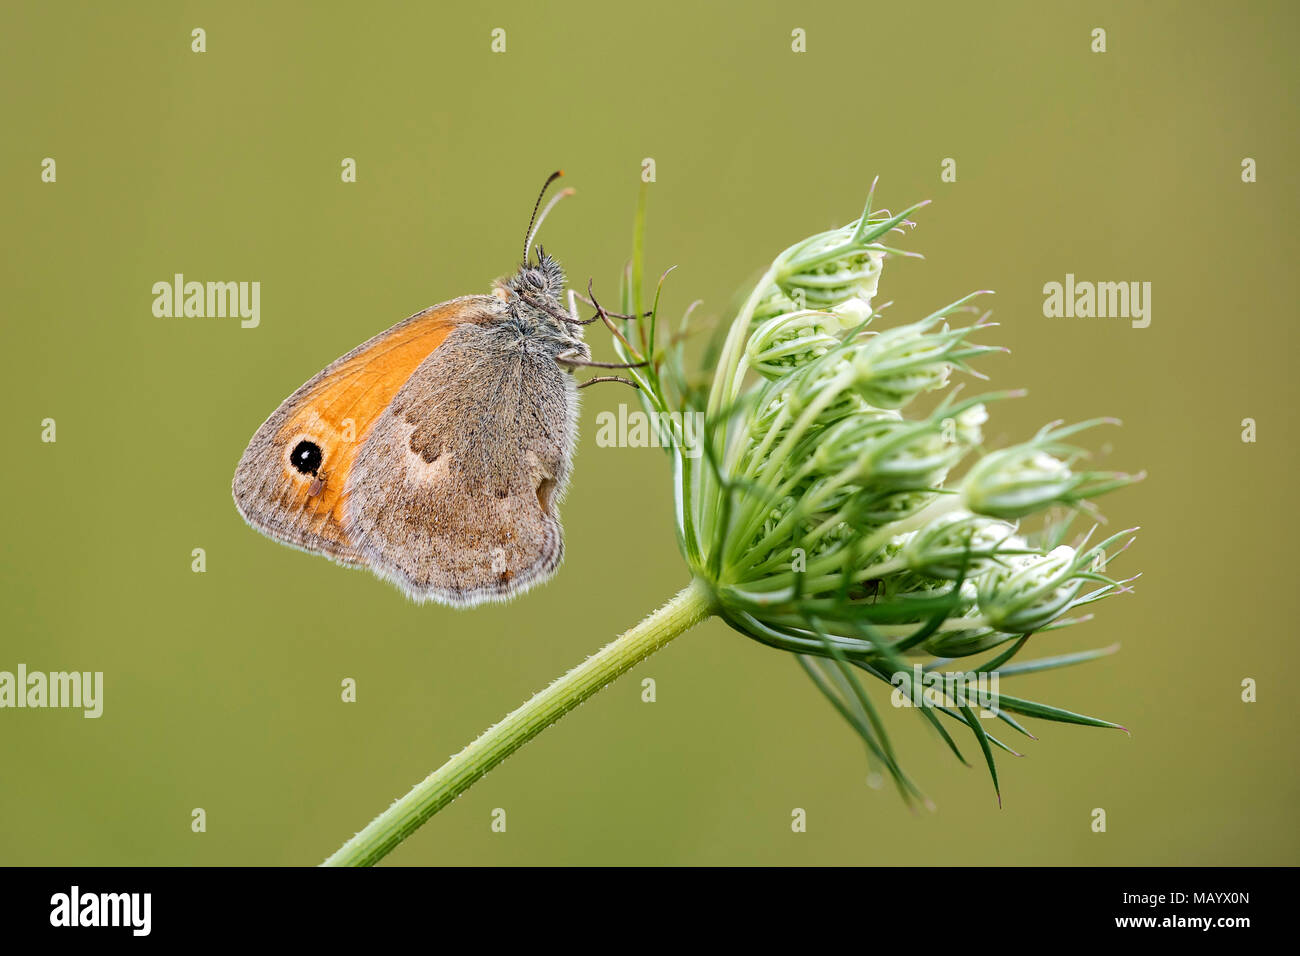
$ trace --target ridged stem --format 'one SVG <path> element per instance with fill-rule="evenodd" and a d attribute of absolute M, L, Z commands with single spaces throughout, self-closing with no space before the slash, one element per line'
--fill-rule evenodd
<path fill-rule="evenodd" d="M 707 587 L 696 579 L 674 597 L 671 601 L 545 688 L 484 733 L 389 807 L 321 864 L 325 866 L 368 866 L 378 862 L 416 829 L 535 736 L 610 683 L 712 613 L 712 598 Z"/>

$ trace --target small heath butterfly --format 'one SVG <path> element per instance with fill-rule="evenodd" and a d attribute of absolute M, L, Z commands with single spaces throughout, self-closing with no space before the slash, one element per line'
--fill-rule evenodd
<path fill-rule="evenodd" d="M 254 528 L 276 540 L 389 579 L 413 599 L 462 606 L 507 599 L 552 575 L 565 550 L 556 508 L 568 478 L 576 435 L 578 394 L 571 370 L 581 366 L 622 367 L 592 362 L 581 328 L 572 294 L 567 311 L 561 304 L 566 281 L 561 266 L 538 245 L 530 262 L 529 246 L 547 212 L 571 189 L 556 195 L 539 218 L 536 210 L 557 173 L 547 179 L 526 232 L 523 263 L 514 276 L 497 282 L 492 295 L 468 295 L 422 310 L 342 356 L 291 394 L 254 434 L 235 471 L 232 494 L 240 514 Z"/>

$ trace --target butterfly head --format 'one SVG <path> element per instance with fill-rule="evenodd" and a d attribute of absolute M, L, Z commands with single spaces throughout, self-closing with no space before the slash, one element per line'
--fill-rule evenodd
<path fill-rule="evenodd" d="M 545 253 L 543 247 L 537 246 L 535 261 L 525 260 L 515 275 L 504 283 L 508 292 L 519 298 L 533 298 L 544 299 L 551 303 L 559 303 L 565 289 L 565 277 L 563 269 L 557 260 Z"/>
<path fill-rule="evenodd" d="M 495 294 L 509 305 L 510 313 L 525 325 L 531 334 L 552 342 L 563 351 L 588 352 L 582 341 L 582 325 L 562 302 L 566 281 L 563 269 L 557 260 L 546 254 L 541 244 L 532 249 L 532 242 L 550 210 L 563 198 L 573 193 L 572 188 L 557 193 L 543 209 L 542 201 L 550 185 L 564 173 L 557 171 L 547 179 L 536 202 L 525 234 L 523 263 L 512 277 L 497 282 Z"/>
<path fill-rule="evenodd" d="M 590 352 L 583 340 L 583 326 L 568 310 L 562 300 L 565 290 L 565 277 L 562 267 L 539 246 L 535 263 L 526 261 L 514 276 L 498 284 L 498 294 L 506 302 L 510 315 L 520 331 L 555 355 L 575 353 L 590 358 Z"/>

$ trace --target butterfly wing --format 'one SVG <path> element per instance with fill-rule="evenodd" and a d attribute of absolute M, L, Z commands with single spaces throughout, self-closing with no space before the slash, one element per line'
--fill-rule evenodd
<path fill-rule="evenodd" d="M 562 532 L 555 509 L 566 482 L 576 434 L 577 395 L 572 377 L 561 369 L 550 354 L 509 321 L 497 324 L 459 327 L 420 365 L 380 418 L 358 454 L 348 486 L 348 521 L 363 562 L 415 598 L 462 606 L 506 598 L 550 576 L 563 558 Z"/>
<path fill-rule="evenodd" d="M 282 543 L 324 554 L 346 565 L 367 563 L 348 531 L 346 513 L 348 476 L 375 423 L 417 369 L 458 327 L 499 321 L 501 300 L 488 296 L 468 296 L 446 302 L 416 314 L 371 339 L 332 363 L 288 397 L 256 432 L 237 466 L 232 489 L 238 510 L 251 526 Z M 311 471 L 299 470 L 290 457 L 303 441 L 319 448 L 319 460 Z"/>

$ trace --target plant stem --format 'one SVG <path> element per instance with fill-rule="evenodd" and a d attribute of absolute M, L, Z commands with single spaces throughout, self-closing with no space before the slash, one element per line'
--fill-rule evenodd
<path fill-rule="evenodd" d="M 368 866 L 378 862 L 410 834 L 523 745 L 591 696 L 690 628 L 706 619 L 713 611 L 713 600 L 707 587 L 695 579 L 672 600 L 548 686 L 492 727 L 400 798 L 324 862 L 323 866 Z"/>

